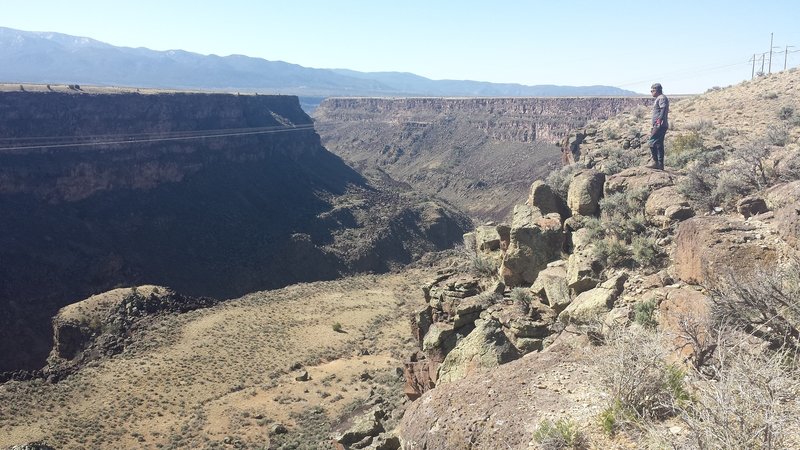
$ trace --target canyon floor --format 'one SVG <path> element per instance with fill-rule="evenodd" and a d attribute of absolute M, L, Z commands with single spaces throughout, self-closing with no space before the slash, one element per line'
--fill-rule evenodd
<path fill-rule="evenodd" d="M 402 273 L 359 276 L 336 281 L 294 285 L 284 289 L 254 293 L 205 309 L 179 315 L 154 316 L 124 352 L 109 359 L 95 361 L 60 383 L 10 381 L 0 386 L 0 448 L 31 441 L 44 441 L 57 448 L 212 448 L 231 445 L 241 448 L 263 448 L 289 442 L 301 442 L 301 448 L 330 446 L 332 430 L 370 397 L 381 396 L 384 401 L 402 404 L 402 358 L 414 347 L 408 326 L 408 312 L 424 303 L 419 282 L 430 274 L 426 269 L 411 269 Z M 289 432 L 270 435 L 281 423 Z M 294 379 L 305 370 L 309 374 L 307 382 Z"/>

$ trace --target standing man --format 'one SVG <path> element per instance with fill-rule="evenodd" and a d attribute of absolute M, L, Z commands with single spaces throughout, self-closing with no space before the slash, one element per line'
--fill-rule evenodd
<path fill-rule="evenodd" d="M 668 98 L 662 93 L 662 84 L 656 83 L 651 86 L 651 94 L 655 99 L 652 112 L 652 120 L 649 144 L 653 161 L 645 167 L 663 170 L 664 166 L 664 141 L 665 135 L 669 126 L 668 122 L 669 102 Z"/>

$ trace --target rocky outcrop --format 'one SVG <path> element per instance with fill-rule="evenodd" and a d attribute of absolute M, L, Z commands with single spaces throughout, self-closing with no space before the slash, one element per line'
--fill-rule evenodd
<path fill-rule="evenodd" d="M 644 214 L 652 224 L 663 228 L 692 217 L 696 214 L 688 202 L 675 186 L 666 186 L 657 189 L 650 193 L 645 204 Z"/>
<path fill-rule="evenodd" d="M 673 175 L 666 171 L 659 170 L 642 167 L 631 167 L 609 177 L 603 188 L 605 196 L 615 193 L 619 193 L 631 191 L 653 191 L 663 187 L 674 185 L 674 179 Z"/>
<path fill-rule="evenodd" d="M 560 254 L 564 241 L 564 236 L 561 226 L 561 217 L 556 213 L 551 213 L 543 217 L 537 209 L 532 209 L 524 205 L 518 205 L 515 209 L 511 228 L 510 243 L 501 265 L 500 272 L 504 282 L 508 286 L 529 285 L 534 282 L 539 271 L 545 268 L 548 263 L 560 258 Z"/>
<path fill-rule="evenodd" d="M 692 218 L 681 223 L 677 230 L 675 238 L 676 245 L 673 257 L 678 278 L 691 284 L 701 284 L 714 281 L 714 278 L 722 275 L 749 272 L 758 267 L 767 267 L 777 261 L 779 254 L 772 240 L 767 240 L 770 231 L 760 228 L 755 224 L 729 218 L 708 216 Z"/>
<path fill-rule="evenodd" d="M 599 201 L 603 195 L 603 188 L 605 181 L 605 175 L 601 172 L 590 169 L 577 172 L 573 177 L 570 183 L 566 201 L 573 215 L 592 216 L 599 214 Z"/>
<path fill-rule="evenodd" d="M 500 324 L 494 320 L 481 320 L 476 327 L 449 352 L 439 368 L 438 383 L 446 383 L 461 379 L 478 370 L 493 368 L 519 357 L 519 353 L 502 331 Z"/>
<path fill-rule="evenodd" d="M 551 187 L 540 180 L 536 180 L 531 186 L 529 196 L 526 205 L 532 209 L 536 208 L 544 215 L 551 213 L 558 213 L 563 221 L 571 216 L 571 212 L 565 200 L 555 193 Z"/>
<path fill-rule="evenodd" d="M 602 315 L 610 311 L 614 306 L 615 301 L 623 291 L 624 285 L 628 278 L 627 273 L 623 273 L 607 280 L 595 288 L 580 293 L 566 308 L 558 317 L 559 321 L 566 324 L 573 323 L 585 325 L 601 322 Z"/>

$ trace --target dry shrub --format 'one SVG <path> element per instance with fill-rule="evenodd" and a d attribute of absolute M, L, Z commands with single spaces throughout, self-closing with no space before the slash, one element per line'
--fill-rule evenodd
<path fill-rule="evenodd" d="M 698 379 L 693 385 L 693 401 L 682 406 L 680 416 L 688 431 L 682 438 L 672 437 L 672 448 L 727 449 L 778 449 L 797 448 L 800 412 L 800 373 L 798 369 L 796 353 L 785 350 L 766 353 L 750 353 L 737 346 L 719 351 L 719 369 L 715 380 Z"/>
<path fill-rule="evenodd" d="M 684 382 L 684 372 L 679 366 L 668 362 L 668 350 L 663 346 L 661 334 L 636 327 L 612 331 L 608 340 L 611 350 L 609 355 L 598 362 L 601 381 L 610 394 L 611 405 L 601 414 L 601 422 L 604 430 L 611 433 L 623 428 L 640 427 L 648 421 L 667 418 L 675 414 L 679 405 L 689 399 Z"/>
<path fill-rule="evenodd" d="M 712 298 L 714 302 L 714 314 L 718 323 L 728 323 L 741 330 L 768 342 L 771 348 L 775 349 L 784 347 L 800 349 L 800 261 L 794 260 L 779 267 L 759 269 L 748 275 L 728 273 L 719 277 L 712 287 Z"/>

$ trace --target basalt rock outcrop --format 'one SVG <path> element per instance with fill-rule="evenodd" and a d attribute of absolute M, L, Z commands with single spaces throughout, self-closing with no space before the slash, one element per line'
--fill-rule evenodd
<path fill-rule="evenodd" d="M 502 221 L 515 205 L 524 202 L 528 180 L 543 177 L 560 164 L 560 143 L 570 130 L 583 126 L 592 119 L 602 119 L 651 101 L 645 98 L 415 98 L 393 99 L 365 98 L 328 98 L 313 113 L 325 146 L 357 167 L 376 167 L 422 191 L 442 197 L 476 218 Z"/>
<path fill-rule="evenodd" d="M 189 93 L 101 93 L 86 89 L 67 92 L 0 92 L 0 238 L 0 370 L 40 368 L 51 347 L 49 320 L 60 307 L 121 285 L 163 284 L 191 296 L 229 297 L 303 281 L 329 279 L 358 271 L 386 271 L 427 251 L 444 248 L 460 240 L 469 223 L 466 217 L 401 185 L 378 177 L 368 180 L 323 147 L 310 119 L 301 109 L 296 97 Z"/>

